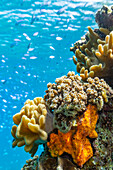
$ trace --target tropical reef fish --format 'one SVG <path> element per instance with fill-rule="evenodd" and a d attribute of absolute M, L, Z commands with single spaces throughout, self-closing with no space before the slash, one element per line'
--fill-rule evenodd
<path fill-rule="evenodd" d="M 59 15 L 65 12 L 65 9 L 67 9 L 67 6 L 65 6 L 61 8 L 57 11 L 58 16 Z"/>
<path fill-rule="evenodd" d="M 17 26 L 18 25 L 25 20 L 23 19 L 19 19 L 21 20 L 16 21 L 15 25 Z"/>
<path fill-rule="evenodd" d="M 30 24 L 33 24 L 34 22 L 39 20 L 39 19 L 36 15 L 32 15 L 31 21 Z"/>

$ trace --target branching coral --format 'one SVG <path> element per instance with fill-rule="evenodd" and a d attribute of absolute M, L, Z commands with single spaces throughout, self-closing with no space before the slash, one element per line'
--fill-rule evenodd
<path fill-rule="evenodd" d="M 29 99 L 25 102 L 24 106 L 19 113 L 18 113 L 13 116 L 13 120 L 16 125 L 13 125 L 12 129 L 11 131 L 12 135 L 15 139 L 13 143 L 13 147 L 17 146 L 16 145 L 20 147 L 21 146 L 25 145 L 25 151 L 31 153 L 32 155 L 33 156 L 37 150 L 39 144 L 42 143 L 46 142 L 48 135 L 45 127 L 47 114 L 47 110 L 43 98 L 39 97 L 35 98 L 33 99 L 35 100 L 29 100 Z M 16 126 L 17 125 L 19 126 Z"/>
<path fill-rule="evenodd" d="M 47 143 L 47 147 L 48 146 L 52 156 L 55 157 L 56 157 L 63 154 L 65 152 L 72 155 L 73 161 L 80 166 L 82 166 L 87 160 L 93 156 L 93 151 L 90 143 L 87 137 L 93 138 L 97 138 L 98 135 L 97 134 L 95 130 L 96 124 L 96 123 L 98 119 L 97 109 L 96 106 L 90 105 L 88 105 L 88 107 L 84 114 L 80 117 L 79 118 L 77 124 L 77 129 L 70 130 L 67 134 L 66 132 L 65 134 L 59 131 L 58 130 L 58 135 L 53 133 L 50 136 L 50 142 Z"/>
<path fill-rule="evenodd" d="M 51 84 L 50 82 L 47 86 L 48 86 L 48 90 L 46 90 L 46 94 L 44 97 L 46 101 L 46 103 L 50 110 L 53 110 L 54 115 L 54 119 L 53 124 L 54 122 L 54 127 L 59 129 L 61 132 L 65 133 L 69 131 L 75 122 L 75 126 L 76 124 L 76 116 L 85 111 L 86 107 L 86 105 L 90 103 L 96 105 L 98 110 L 101 110 L 105 102 L 106 104 L 113 95 L 113 90 L 107 85 L 105 81 L 96 77 L 94 79 L 92 78 L 88 78 L 86 82 L 83 82 L 80 77 L 80 76 L 74 74 L 74 72 L 69 72 L 67 75 L 56 79 L 56 85 L 55 83 Z"/>

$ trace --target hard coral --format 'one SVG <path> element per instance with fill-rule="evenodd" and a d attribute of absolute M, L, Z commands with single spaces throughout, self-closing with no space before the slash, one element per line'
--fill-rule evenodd
<path fill-rule="evenodd" d="M 71 123 L 77 112 L 83 112 L 81 111 L 85 110 L 85 106 L 87 102 L 87 96 L 83 89 L 81 78 L 73 72 L 70 72 L 66 75 L 68 76 L 62 76 L 61 78 L 57 78 L 54 84 L 49 83 L 47 86 L 48 88 L 48 90 L 46 90 L 46 94 L 44 97 L 45 100 L 48 107 L 51 111 L 55 111 L 54 114 L 54 123 L 55 127 L 59 128 L 61 131 L 65 133 L 69 131 L 71 127 L 72 123 Z M 60 123 L 61 122 L 63 123 Z"/>
<path fill-rule="evenodd" d="M 87 137 L 93 138 L 97 138 L 98 135 L 97 134 L 95 130 L 96 125 L 98 118 L 97 110 L 96 106 L 90 105 L 88 105 L 87 109 L 81 117 L 79 117 L 77 124 L 77 129 L 72 129 L 68 132 L 64 134 L 58 130 L 58 135 L 53 133 L 51 134 L 50 135 L 50 142 L 47 143 L 48 148 L 49 146 L 49 151 L 51 152 L 51 156 L 53 157 L 57 157 L 61 155 L 65 152 L 71 155 L 72 155 L 73 160 L 77 165 L 82 166 L 87 160 L 93 156 L 93 151 L 90 143 L 88 138 Z"/>
<path fill-rule="evenodd" d="M 55 83 L 51 84 L 50 82 L 47 86 L 48 86 L 48 90 L 46 90 L 46 94 L 44 97 L 46 101 L 46 103 L 50 110 L 53 111 L 54 117 L 53 124 L 54 122 L 54 127 L 59 129 L 61 132 L 66 133 L 70 130 L 74 123 L 74 121 L 76 126 L 76 116 L 85 111 L 86 107 L 86 105 L 90 103 L 96 105 L 98 110 L 102 110 L 104 103 L 107 103 L 109 99 L 113 96 L 113 91 L 105 81 L 96 77 L 94 79 L 92 78 L 88 78 L 86 82 L 82 81 L 80 76 L 74 74 L 76 73 L 70 71 L 67 75 L 56 79 L 56 85 Z"/>
<path fill-rule="evenodd" d="M 37 150 L 40 143 L 42 143 L 46 142 L 48 135 L 45 128 L 47 114 L 47 110 L 43 98 L 39 97 L 35 98 L 33 99 L 35 100 L 30 100 L 28 99 L 25 103 L 23 107 L 20 112 L 14 115 L 13 118 L 14 123 L 18 125 L 19 126 L 13 125 L 13 126 L 11 131 L 12 135 L 15 139 L 13 142 L 13 147 L 17 146 L 16 145 L 20 147 L 21 146 L 25 145 L 25 151 L 31 153 L 32 155 L 33 156 Z"/>

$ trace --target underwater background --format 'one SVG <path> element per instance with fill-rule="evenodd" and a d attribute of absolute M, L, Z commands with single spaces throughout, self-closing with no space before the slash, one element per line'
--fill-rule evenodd
<path fill-rule="evenodd" d="M 0 170 L 20 170 L 23 166 L 25 164 L 26 160 L 30 158 L 30 154 L 25 152 L 23 147 L 21 148 L 12 148 L 12 142 L 13 138 L 11 134 L 11 130 L 13 123 L 12 117 L 15 113 L 19 112 L 22 107 L 27 99 L 32 99 L 38 96 L 43 97 L 47 88 L 47 82 L 54 82 L 57 77 L 61 77 L 62 75 L 66 75 L 68 71 L 75 71 L 75 66 L 72 61 L 73 54 L 70 50 L 70 47 L 82 36 L 88 31 L 87 26 L 91 26 L 93 29 L 97 27 L 94 17 L 95 13 L 99 9 L 104 5 L 113 5 L 113 1 L 101 0 L 66 0 L 68 1 L 60 0 L 45 1 L 39 0 L 40 1 L 28 0 L 14 0 L 16 1 L 1 0 L 0 3 Z M 40 155 L 44 147 L 40 146 L 36 154 Z"/>

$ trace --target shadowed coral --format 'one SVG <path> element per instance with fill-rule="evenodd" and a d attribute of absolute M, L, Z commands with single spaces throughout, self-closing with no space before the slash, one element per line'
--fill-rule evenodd
<path fill-rule="evenodd" d="M 21 146 L 25 145 L 25 151 L 31 153 L 32 155 L 33 156 L 37 150 L 40 143 L 42 143 L 46 142 L 48 135 L 45 127 L 47 114 L 47 110 L 43 98 L 40 97 L 34 98 L 34 100 L 29 100 L 29 99 L 25 102 L 24 106 L 19 113 L 15 114 L 13 117 L 13 122 L 19 126 L 13 125 L 13 126 L 11 131 L 12 135 L 15 139 L 13 142 L 13 147 L 17 146 L 16 145 L 20 147 Z M 49 121 L 48 123 L 50 123 Z M 50 129 L 51 131 L 51 128 Z"/>
<path fill-rule="evenodd" d="M 48 90 L 46 90 L 46 94 L 44 98 L 48 107 L 51 111 L 53 111 L 54 116 L 53 120 L 54 126 L 54 128 L 58 128 L 61 132 L 66 133 L 69 131 L 74 123 L 75 123 L 76 126 L 76 116 L 85 111 L 86 107 L 86 105 L 90 103 L 96 105 L 98 110 L 102 110 L 104 103 L 107 103 L 109 100 L 113 95 L 113 91 L 105 81 L 97 77 L 93 78 L 88 78 L 86 82 L 82 81 L 80 76 L 76 75 L 75 74 L 74 72 L 70 72 L 66 75 L 56 79 L 56 85 L 55 83 L 51 84 L 50 82 L 47 86 L 48 86 Z"/>
<path fill-rule="evenodd" d="M 107 6 L 104 5 L 101 9 L 97 11 L 95 18 L 96 21 L 99 27 L 102 27 L 108 29 L 110 31 L 112 31 L 113 29 L 113 5 L 110 10 Z"/>
<path fill-rule="evenodd" d="M 22 170 L 26 170 L 28 169 L 35 170 L 33 169 L 37 170 L 38 164 L 38 160 L 37 162 L 38 156 L 34 156 L 33 159 L 26 160 L 26 164 L 23 166 L 24 167 L 20 169 Z"/>
<path fill-rule="evenodd" d="M 90 28 L 92 27 L 88 26 L 88 31 L 84 37 L 81 37 L 81 40 L 78 40 L 75 44 L 74 42 L 74 47 L 72 47 L 71 46 L 70 51 L 73 51 L 75 53 L 78 48 L 78 53 L 77 51 L 78 57 L 78 61 L 79 59 L 79 49 L 82 53 L 83 55 L 84 53 L 84 58 L 87 54 L 88 55 L 91 57 L 93 56 L 95 48 L 96 50 L 98 46 L 97 40 L 101 41 L 105 39 L 105 36 L 109 34 L 111 32 L 108 30 L 103 28 L 95 29 L 94 30 Z M 77 61 L 75 60 L 74 60 L 75 62 Z M 81 62 L 81 57 L 80 60 Z"/>
<path fill-rule="evenodd" d="M 93 138 L 97 138 L 98 136 L 98 135 L 95 130 L 97 121 L 98 119 L 97 109 L 96 106 L 90 105 L 88 105 L 87 109 L 82 116 L 78 118 L 77 127 L 77 129 L 72 129 L 68 132 L 64 134 L 58 130 L 58 135 L 53 133 L 51 134 L 50 135 L 50 142 L 47 143 L 47 145 L 51 154 L 52 157 L 57 157 L 61 155 L 65 152 L 71 155 L 73 159 L 73 160 L 77 165 L 82 166 L 87 160 L 93 156 L 93 152 L 89 139 L 86 138 L 88 137 Z"/>

